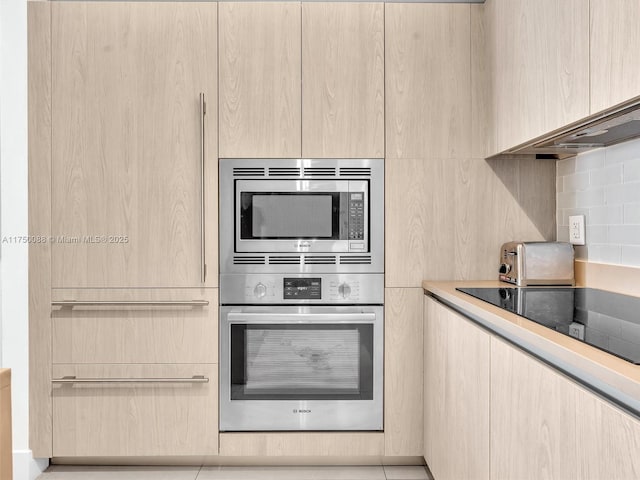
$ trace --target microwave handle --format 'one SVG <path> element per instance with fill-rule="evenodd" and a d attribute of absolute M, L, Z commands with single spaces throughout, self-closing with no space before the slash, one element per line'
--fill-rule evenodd
<path fill-rule="evenodd" d="M 227 318 L 230 323 L 298 323 L 310 321 L 316 323 L 371 323 L 375 321 L 376 317 L 376 313 L 330 313 L 322 314 L 318 313 L 314 314 L 296 313 L 247 313 L 231 312 L 227 314 Z"/>

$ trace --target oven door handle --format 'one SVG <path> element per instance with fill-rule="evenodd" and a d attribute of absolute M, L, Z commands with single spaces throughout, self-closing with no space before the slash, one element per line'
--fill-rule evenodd
<path fill-rule="evenodd" d="M 376 313 L 328 313 L 324 314 L 314 313 L 310 314 L 298 313 L 247 313 L 231 312 L 227 314 L 227 318 L 230 323 L 322 323 L 371 323 L 375 321 L 376 317 Z"/>

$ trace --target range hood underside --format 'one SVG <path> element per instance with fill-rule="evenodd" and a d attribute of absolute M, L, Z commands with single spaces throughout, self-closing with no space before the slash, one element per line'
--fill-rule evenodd
<path fill-rule="evenodd" d="M 620 104 L 545 135 L 508 150 L 502 153 L 511 155 L 528 154 L 534 154 L 539 158 L 561 159 L 570 157 L 586 151 L 609 146 L 636 138 L 640 138 L 640 96 Z"/>

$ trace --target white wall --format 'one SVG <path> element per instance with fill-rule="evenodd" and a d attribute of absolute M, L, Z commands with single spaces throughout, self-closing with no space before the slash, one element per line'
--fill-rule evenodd
<path fill-rule="evenodd" d="M 640 267 L 640 140 L 634 140 L 603 149 L 594 150 L 557 163 L 557 209 L 558 241 L 569 241 L 568 216 L 582 214 L 586 216 L 586 246 L 576 248 L 576 257 L 595 262 Z"/>
<path fill-rule="evenodd" d="M 0 287 L 0 309 L 1 367 L 12 368 L 12 391 L 14 480 L 34 479 L 41 471 L 37 462 L 33 461 L 29 448 L 28 435 L 29 428 L 28 417 L 28 252 L 27 243 L 16 243 L 11 237 L 26 235 L 28 230 L 27 215 L 27 51 L 26 28 L 26 0 L 0 0 Z"/>

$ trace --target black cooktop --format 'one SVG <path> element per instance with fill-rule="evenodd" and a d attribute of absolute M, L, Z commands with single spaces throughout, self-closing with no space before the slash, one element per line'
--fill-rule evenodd
<path fill-rule="evenodd" d="M 537 287 L 515 288 L 457 288 L 457 290 L 504 309 L 624 359 L 635 364 L 640 364 L 640 298 L 595 289 L 562 287 Z"/>

